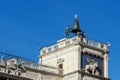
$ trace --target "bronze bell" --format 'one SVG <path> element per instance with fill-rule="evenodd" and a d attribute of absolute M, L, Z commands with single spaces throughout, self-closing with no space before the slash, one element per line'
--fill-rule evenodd
<path fill-rule="evenodd" d="M 71 32 L 77 34 L 75 35 L 80 35 L 78 34 L 82 31 L 81 30 L 79 26 L 79 23 L 76 17 L 75 18 L 73 27 L 71 31 Z"/>

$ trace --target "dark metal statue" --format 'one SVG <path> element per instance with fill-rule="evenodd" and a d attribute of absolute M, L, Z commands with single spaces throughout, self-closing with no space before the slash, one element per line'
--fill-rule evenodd
<path fill-rule="evenodd" d="M 66 33 L 65 37 L 68 38 L 69 38 L 70 32 L 70 26 L 68 25 L 65 29 L 65 33 Z"/>
<path fill-rule="evenodd" d="M 81 31 L 81 36 L 82 38 L 86 38 L 87 37 L 85 32 L 83 31 Z"/>

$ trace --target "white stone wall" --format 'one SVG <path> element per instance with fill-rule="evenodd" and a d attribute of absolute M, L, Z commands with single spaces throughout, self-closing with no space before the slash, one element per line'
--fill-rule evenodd
<path fill-rule="evenodd" d="M 108 54 L 105 54 L 104 57 L 104 77 L 107 77 L 108 79 Z"/>
<path fill-rule="evenodd" d="M 57 65 L 57 61 L 60 59 L 63 59 L 64 61 L 60 63 L 63 63 L 63 67 L 64 71 L 63 70 L 64 74 L 66 74 L 72 72 L 76 70 L 78 70 L 78 48 L 79 50 L 78 46 L 74 45 L 72 45 L 67 47 L 66 47 L 58 50 L 54 52 L 48 53 L 48 54 L 43 56 L 42 59 L 42 64 L 44 65 L 48 65 L 56 67 L 58 67 L 59 63 Z"/>

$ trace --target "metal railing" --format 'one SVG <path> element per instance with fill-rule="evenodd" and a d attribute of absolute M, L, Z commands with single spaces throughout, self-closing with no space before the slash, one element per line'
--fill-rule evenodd
<path fill-rule="evenodd" d="M 59 71 L 63 71 L 57 68 L 45 65 L 42 65 L 32 61 L 27 60 L 23 58 L 13 55 L 1 52 L 0 53 L 0 65 L 3 65 L 3 63 L 5 67 L 7 65 L 7 61 L 9 61 L 13 59 L 16 59 L 17 61 L 18 62 L 14 64 L 19 64 L 17 65 L 24 63 L 24 66 L 32 69 L 40 70 L 53 73 L 59 74 Z"/>

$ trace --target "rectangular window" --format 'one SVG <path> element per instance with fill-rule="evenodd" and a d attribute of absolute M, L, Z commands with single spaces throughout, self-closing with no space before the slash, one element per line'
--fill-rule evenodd
<path fill-rule="evenodd" d="M 58 68 L 59 66 L 59 74 L 63 74 L 63 64 L 59 64 Z"/>
<path fill-rule="evenodd" d="M 59 64 L 59 69 L 63 69 L 63 64 Z"/>

